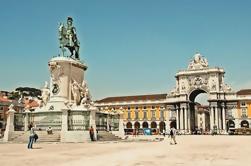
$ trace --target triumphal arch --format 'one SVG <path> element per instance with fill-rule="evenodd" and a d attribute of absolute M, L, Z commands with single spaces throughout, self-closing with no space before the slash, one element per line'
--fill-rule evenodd
<path fill-rule="evenodd" d="M 174 89 L 168 94 L 166 100 L 167 108 L 174 118 L 171 124 L 175 125 L 178 130 L 184 133 L 190 133 L 196 130 L 199 126 L 205 130 L 211 131 L 216 128 L 218 132 L 226 132 L 226 117 L 227 111 L 233 109 L 233 107 L 236 107 L 236 93 L 232 91 L 231 87 L 227 85 L 224 81 L 224 75 L 225 73 L 223 68 L 215 67 L 209 67 L 207 59 L 200 54 L 201 53 L 196 53 L 193 58 L 190 62 L 186 70 L 179 71 L 175 76 L 176 80 L 176 85 Z M 199 116 L 200 112 L 196 107 L 195 99 L 197 95 L 202 93 L 206 93 L 208 97 L 208 101 L 209 105 L 207 108 L 200 110 L 204 113 Z"/>

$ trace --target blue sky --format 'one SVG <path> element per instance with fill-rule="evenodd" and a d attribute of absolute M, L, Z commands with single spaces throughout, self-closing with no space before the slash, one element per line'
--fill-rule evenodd
<path fill-rule="evenodd" d="M 251 74 L 250 70 L 251 50 L 251 23 L 250 19 L 251 13 L 251 1 L 221 0 L 195 0 L 191 1 L 187 0 L 81 0 L 66 1 L 58 0 L 28 1 L 10 0 L 1 2 L 0 9 L 0 79 L 0 90 L 12 90 L 20 86 L 31 86 L 37 88 L 42 87 L 45 80 L 49 79 L 47 64 L 51 57 L 60 54 L 57 29 L 60 21 L 65 23 L 67 16 L 72 16 L 81 45 L 80 52 L 81 59 L 85 61 L 89 67 L 86 73 L 86 78 L 93 97 L 97 99 L 110 96 L 133 95 L 143 94 L 168 93 L 175 85 L 175 75 L 178 70 L 187 68 L 189 60 L 193 57 L 194 53 L 198 51 L 208 59 L 209 65 L 222 67 L 226 70 L 225 82 L 231 85 L 234 89 L 251 88 Z"/>

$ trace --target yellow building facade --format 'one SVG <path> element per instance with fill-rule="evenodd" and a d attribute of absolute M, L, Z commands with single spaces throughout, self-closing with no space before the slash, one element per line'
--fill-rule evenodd
<path fill-rule="evenodd" d="M 158 134 L 166 130 L 170 124 L 170 115 L 166 108 L 164 101 L 167 94 L 155 94 L 153 95 L 130 96 L 114 97 L 110 97 L 97 101 L 96 102 L 99 109 L 104 111 L 108 113 L 112 113 L 123 112 L 124 128 L 130 133 L 135 129 L 140 130 L 146 128 L 151 129 L 152 134 Z"/>
<path fill-rule="evenodd" d="M 251 89 L 244 89 L 237 92 L 237 100 L 238 98 L 237 107 L 237 112 L 234 117 L 234 115 L 230 113 L 232 115 L 232 119 L 229 120 L 232 122 L 232 126 L 234 126 L 236 128 L 241 128 L 245 127 L 246 128 L 250 128 L 250 126 L 251 120 L 250 122 L 251 116 Z"/>

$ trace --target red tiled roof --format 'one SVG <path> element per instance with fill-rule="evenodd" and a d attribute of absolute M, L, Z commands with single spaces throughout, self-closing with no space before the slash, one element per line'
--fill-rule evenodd
<path fill-rule="evenodd" d="M 23 107 L 23 104 L 18 102 L 19 101 L 13 100 L 11 100 L 6 97 L 0 97 L 0 103 L 1 105 L 8 106 L 12 104 L 15 106 L 19 107 Z"/>
<path fill-rule="evenodd" d="M 32 108 L 40 106 L 39 105 L 39 103 L 37 101 L 33 100 L 24 100 L 24 106 L 27 107 Z"/>
<path fill-rule="evenodd" d="M 0 102 L 11 102 L 11 100 L 10 100 L 6 97 L 0 97 Z"/>
<path fill-rule="evenodd" d="M 149 95 L 145 95 L 131 96 L 123 96 L 113 97 L 109 97 L 99 100 L 95 101 L 98 103 L 102 103 L 119 102 L 133 101 L 148 100 L 159 100 L 166 99 L 167 94 L 153 94 Z"/>
<path fill-rule="evenodd" d="M 237 95 L 251 95 L 251 89 L 243 89 L 239 91 L 238 90 Z"/>

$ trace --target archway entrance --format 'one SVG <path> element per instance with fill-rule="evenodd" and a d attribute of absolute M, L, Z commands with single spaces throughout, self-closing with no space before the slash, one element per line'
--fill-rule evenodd
<path fill-rule="evenodd" d="M 190 93 L 189 98 L 190 116 L 190 120 L 189 118 L 191 133 L 197 134 L 199 133 L 201 134 L 205 132 L 210 130 L 210 118 L 209 109 L 208 96 L 206 91 L 202 89 L 198 88 L 197 88 Z"/>
<path fill-rule="evenodd" d="M 130 122 L 129 121 L 126 125 L 127 130 L 128 129 L 131 129 L 132 127 L 132 123 Z"/>
<path fill-rule="evenodd" d="M 241 120 L 241 127 L 249 128 L 249 122 L 247 120 L 243 120 L 242 122 Z"/>
<path fill-rule="evenodd" d="M 141 128 L 140 127 L 140 123 L 139 122 L 135 122 L 134 124 L 134 128 L 137 129 Z"/>
<path fill-rule="evenodd" d="M 177 129 L 177 126 L 176 121 L 172 121 L 170 124 L 170 128 L 175 127 L 173 128 Z"/>
<path fill-rule="evenodd" d="M 161 131 L 162 133 L 164 129 L 165 131 L 165 122 L 161 121 L 159 124 L 160 133 Z"/>
<path fill-rule="evenodd" d="M 235 124 L 233 120 L 228 120 L 227 125 L 227 130 L 228 132 L 231 128 L 235 128 Z"/>
<path fill-rule="evenodd" d="M 142 128 L 148 128 L 148 122 L 143 122 L 142 126 L 144 127 Z"/>

